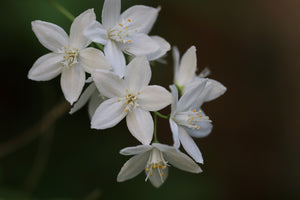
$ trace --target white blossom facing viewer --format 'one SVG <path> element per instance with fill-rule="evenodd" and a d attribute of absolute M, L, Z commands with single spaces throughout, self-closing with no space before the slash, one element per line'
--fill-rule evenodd
<path fill-rule="evenodd" d="M 131 147 L 125 148 L 120 151 L 120 154 L 125 155 L 135 155 L 131 158 L 124 164 L 119 173 L 117 179 L 118 182 L 122 182 L 130 179 L 136 176 L 144 170 L 145 170 L 146 176 L 145 182 L 149 179 L 153 186 L 159 187 L 163 184 L 167 177 L 168 171 L 169 163 L 175 167 L 184 171 L 195 173 L 201 173 L 202 171 L 200 167 L 189 157 L 185 154 L 181 152 L 175 147 L 162 144 L 158 143 L 154 143 L 151 145 L 139 145 L 135 147 Z"/>
<path fill-rule="evenodd" d="M 85 31 L 84 35 L 93 41 L 104 45 L 104 53 L 110 62 L 115 73 L 121 77 L 124 76 L 126 64 L 123 52 L 130 55 L 137 56 L 143 56 L 157 51 L 160 47 L 155 40 L 154 40 L 147 35 L 150 31 L 158 15 L 160 8 L 154 8 L 146 6 L 138 5 L 132 7 L 120 14 L 121 8 L 121 0 L 105 0 L 104 3 L 102 13 L 102 24 L 96 21 L 89 25 Z"/>
<path fill-rule="evenodd" d="M 145 144 L 150 144 L 152 139 L 154 126 L 152 117 L 149 111 L 157 111 L 169 105 L 172 101 L 172 97 L 169 91 L 162 87 L 154 85 L 148 86 L 151 78 L 151 71 L 149 63 L 145 57 L 136 57 L 127 66 L 124 79 L 120 79 L 120 77 L 114 73 L 109 71 L 99 70 L 95 71 L 92 75 L 94 81 L 100 93 L 109 99 L 103 102 L 96 110 L 91 122 L 91 127 L 97 129 L 104 129 L 112 127 L 119 123 L 125 116 L 128 128 L 132 135 L 142 143 Z"/>
<path fill-rule="evenodd" d="M 66 100 L 72 104 L 77 100 L 81 93 L 85 83 L 85 72 L 91 73 L 93 70 L 97 69 L 110 70 L 110 64 L 104 56 L 102 52 L 92 47 L 86 48 L 92 42 L 83 35 L 83 31 L 87 25 L 96 18 L 93 9 L 89 9 L 75 18 L 71 26 L 70 33 L 70 38 L 62 28 L 54 24 L 38 20 L 32 22 L 32 28 L 35 34 L 42 45 L 53 52 L 40 57 L 33 65 L 28 74 L 28 78 L 37 81 L 45 81 L 50 80 L 61 74 L 61 87 Z"/>

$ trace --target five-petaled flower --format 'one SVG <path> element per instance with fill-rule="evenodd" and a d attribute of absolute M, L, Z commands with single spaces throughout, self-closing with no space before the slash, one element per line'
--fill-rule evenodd
<path fill-rule="evenodd" d="M 92 42 L 83 35 L 83 30 L 96 18 L 93 9 L 89 9 L 75 18 L 71 26 L 70 38 L 62 28 L 54 24 L 38 20 L 32 22 L 32 28 L 39 41 L 48 49 L 54 52 L 52 52 L 40 57 L 29 71 L 28 78 L 37 81 L 45 81 L 50 80 L 61 74 L 61 87 L 65 97 L 72 105 L 77 100 L 80 95 L 85 83 L 85 72 L 91 73 L 93 70 L 97 69 L 110 70 L 110 65 L 109 63 L 100 50 L 91 47 L 87 48 L 87 46 Z"/>
<path fill-rule="evenodd" d="M 152 140 L 154 127 L 153 120 L 149 111 L 157 111 L 171 104 L 172 100 L 171 93 L 162 87 L 154 85 L 148 87 L 151 77 L 151 71 L 149 63 L 145 57 L 136 57 L 127 66 L 124 79 L 120 79 L 115 73 L 103 70 L 97 70 L 92 75 L 94 81 L 100 93 L 109 99 L 103 102 L 96 110 L 91 122 L 91 127 L 97 129 L 104 129 L 112 127 L 119 123 L 125 116 L 128 128 L 132 135 L 138 139 L 142 144 L 150 144 L 151 140 Z"/>
<path fill-rule="evenodd" d="M 158 15 L 160 8 L 155 8 L 139 5 L 134 6 L 126 10 L 120 16 L 121 4 L 121 0 L 105 0 L 104 3 L 102 13 L 102 24 L 96 21 L 95 21 L 88 26 L 84 34 L 93 41 L 104 45 L 104 53 L 110 62 L 115 73 L 121 77 L 124 76 L 126 64 L 123 52 L 130 55 L 137 56 L 145 56 L 160 51 L 161 45 L 158 44 L 162 41 L 160 40 L 155 40 L 147 35 L 150 31 Z"/>
<path fill-rule="evenodd" d="M 201 168 L 189 157 L 185 154 L 181 152 L 175 147 L 162 144 L 158 143 L 154 143 L 151 145 L 139 145 L 135 147 L 130 147 L 122 149 L 120 152 L 123 155 L 135 155 L 131 158 L 124 164 L 119 173 L 117 179 L 118 182 L 122 182 L 132 178 L 136 176 L 145 169 L 146 177 L 147 182 L 148 178 L 155 187 L 159 187 L 163 184 L 167 177 L 168 171 L 169 163 L 175 167 L 182 170 L 193 173 L 198 173 L 202 172 Z"/>

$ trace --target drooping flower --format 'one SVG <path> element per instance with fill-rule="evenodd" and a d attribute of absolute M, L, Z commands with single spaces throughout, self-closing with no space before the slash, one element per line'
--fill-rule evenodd
<path fill-rule="evenodd" d="M 173 134 L 174 146 L 179 148 L 181 142 L 183 147 L 186 151 L 195 161 L 199 163 L 203 163 L 203 160 L 201 152 L 192 138 L 193 136 L 198 138 L 207 136 L 211 132 L 212 128 L 211 120 L 205 114 L 201 109 L 201 105 L 209 99 L 212 99 L 216 96 L 218 96 L 222 94 L 213 93 L 218 90 L 214 90 L 210 85 L 210 80 L 204 78 L 197 81 L 193 88 L 184 93 L 178 101 L 178 91 L 175 85 L 169 86 L 172 92 L 173 100 L 171 107 L 171 116 L 169 120 L 170 126 Z"/>
<path fill-rule="evenodd" d="M 93 9 L 89 9 L 75 18 L 71 26 L 70 38 L 62 28 L 54 24 L 38 20 L 32 22 L 32 28 L 35 34 L 42 45 L 53 52 L 40 57 L 33 65 L 28 74 L 28 78 L 37 81 L 45 81 L 50 80 L 61 74 L 61 87 L 65 97 L 72 105 L 77 100 L 80 95 L 85 83 L 85 72 L 91 73 L 93 70 L 97 69 L 110 70 L 110 64 L 104 56 L 102 52 L 92 47 L 86 48 L 92 42 L 83 35 L 83 31 L 87 25 L 95 19 L 95 14 Z"/>
<path fill-rule="evenodd" d="M 180 59 L 179 50 L 175 47 L 173 47 L 174 69 L 174 82 L 179 89 L 180 89 L 182 94 L 183 94 L 190 89 L 194 88 L 198 83 L 197 82 L 202 80 L 204 78 L 210 74 L 210 70 L 206 67 L 198 76 L 196 73 L 197 67 L 197 63 L 196 48 L 197 47 L 193 46 L 186 51 L 181 60 Z M 208 79 L 208 82 L 206 87 L 210 87 L 211 89 L 206 91 L 220 95 L 224 94 L 226 90 L 226 86 L 225 88 L 221 83 L 212 79 Z M 206 99 L 206 101 L 209 101 L 214 99 L 218 97 L 218 96 L 214 96 L 210 95 L 212 99 Z"/>
<path fill-rule="evenodd" d="M 153 186 L 159 187 L 163 184 L 167 177 L 168 171 L 169 163 L 175 167 L 184 171 L 195 173 L 201 173 L 202 171 L 200 167 L 189 157 L 185 154 L 181 152 L 175 147 L 157 143 L 153 143 L 152 145 L 140 145 L 135 147 L 131 147 L 125 148 L 120 151 L 120 154 L 125 155 L 135 155 L 131 158 L 124 164 L 119 173 L 117 179 L 118 182 L 122 182 L 130 179 L 136 176 L 145 169 L 146 177 L 145 182 L 149 179 Z"/>
<path fill-rule="evenodd" d="M 115 73 L 102 70 L 95 71 L 92 75 L 94 81 L 100 93 L 109 99 L 103 102 L 96 110 L 91 122 L 91 127 L 97 129 L 104 129 L 112 127 L 119 123 L 125 116 L 128 128 L 132 135 L 142 143 L 145 144 L 150 144 L 153 136 L 153 131 L 154 127 L 153 120 L 149 111 L 156 111 L 165 107 L 171 103 L 172 99 L 171 94 L 164 87 L 153 85 L 148 87 L 151 77 L 151 71 L 149 63 L 145 57 L 136 57 L 127 66 L 124 79 L 120 79 Z"/>
<path fill-rule="evenodd" d="M 96 21 L 87 27 L 84 34 L 93 41 L 104 45 L 104 53 L 110 62 L 115 73 L 121 77 L 124 76 L 126 64 L 123 52 L 130 55 L 137 56 L 145 56 L 158 51 L 161 45 L 156 44 L 161 41 L 154 40 L 147 35 L 150 31 L 158 15 L 160 8 L 154 8 L 146 6 L 138 5 L 132 7 L 120 14 L 121 6 L 121 0 L 105 0 L 104 3 L 102 13 L 102 24 Z"/>

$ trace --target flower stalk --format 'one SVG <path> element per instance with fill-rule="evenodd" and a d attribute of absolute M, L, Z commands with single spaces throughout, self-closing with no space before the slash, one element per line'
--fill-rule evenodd
<path fill-rule="evenodd" d="M 48 2 L 54 6 L 57 10 L 72 22 L 73 22 L 74 18 L 75 19 L 74 15 L 73 15 L 66 9 L 55 1 L 53 0 L 48 0 Z"/>

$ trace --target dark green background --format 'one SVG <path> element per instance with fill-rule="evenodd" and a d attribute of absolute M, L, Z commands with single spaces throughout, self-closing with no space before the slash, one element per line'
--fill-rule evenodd
<path fill-rule="evenodd" d="M 144 181 L 144 174 L 124 183 L 116 183 L 116 177 L 123 163 L 129 158 L 118 154 L 120 149 L 139 144 L 128 131 L 124 122 L 113 128 L 102 131 L 90 130 L 86 108 L 71 116 L 67 114 L 60 118 L 50 130 L 24 147 L 0 159 L 0 199 L 25 199 L 24 192 L 34 199 L 84 199 L 95 190 L 101 191 L 100 199 L 184 199 L 188 200 L 203 199 L 233 200 L 237 199 L 300 199 L 300 163 L 300 92 L 300 22 L 299 1 L 238 0 L 186 0 L 182 1 L 152 0 L 145 1 L 141 0 L 128 1 L 122 0 L 122 11 L 136 4 L 163 7 L 151 34 L 165 37 L 172 45 L 177 45 L 182 53 L 192 45 L 197 46 L 198 64 L 199 71 L 207 66 L 213 71 L 210 77 L 223 83 L 229 89 L 220 99 L 204 104 L 204 109 L 213 121 L 214 125 L 213 132 L 206 138 L 196 140 L 204 156 L 205 163 L 202 174 L 197 175 L 186 173 L 171 167 L 168 179 L 161 188 L 156 189 Z M 48 52 L 37 40 L 31 29 L 31 21 L 38 19 L 54 23 L 62 27 L 68 32 L 71 23 L 45 0 L 8 0 L 2 2 L 0 7 L 1 27 L 1 125 L 0 146 L 22 134 L 61 101 L 62 95 L 58 78 L 47 82 L 35 82 L 27 79 L 27 73 L 36 59 Z M 99 20 L 103 0 L 67 0 L 59 2 L 76 16 L 89 8 L 94 8 Z M 168 87 L 172 82 L 172 60 L 169 53 L 169 64 L 152 66 L 153 74 L 152 84 L 158 84 Z M 167 120 L 160 120 L 158 126 L 159 139 L 168 144 L 172 142 Z M 36 159 L 39 165 L 40 175 L 36 180 L 32 173 L 36 173 Z M 42 152 L 41 158 L 37 159 L 38 152 Z"/>

